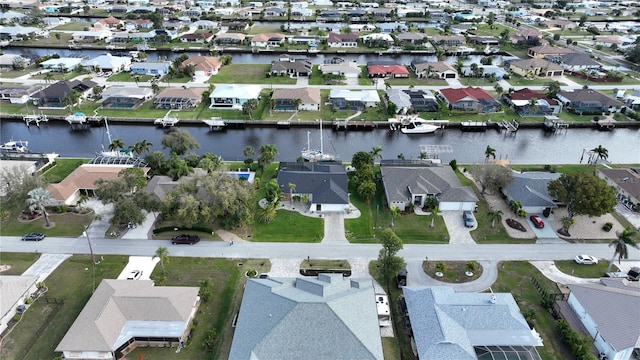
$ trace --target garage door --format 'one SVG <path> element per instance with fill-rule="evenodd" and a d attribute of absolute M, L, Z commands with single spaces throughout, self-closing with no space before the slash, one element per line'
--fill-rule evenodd
<path fill-rule="evenodd" d="M 457 76 L 454 74 L 445 74 L 445 78 L 454 78 Z"/>

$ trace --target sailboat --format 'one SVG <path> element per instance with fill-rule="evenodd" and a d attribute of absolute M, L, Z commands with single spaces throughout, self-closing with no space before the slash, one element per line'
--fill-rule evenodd
<path fill-rule="evenodd" d="M 100 155 L 104 157 L 128 157 L 132 158 L 133 154 L 130 148 L 119 149 L 106 151 L 103 144 L 102 145 L 102 150 L 99 155 Z M 108 138 L 109 144 L 112 144 L 112 140 L 107 119 L 105 116 L 105 121 L 106 133 Z"/>
<path fill-rule="evenodd" d="M 324 153 L 323 148 L 322 122 L 320 121 L 320 149 L 311 149 L 310 142 L 311 144 L 310 137 L 311 132 L 307 131 L 307 145 L 306 149 L 302 150 L 302 154 L 301 154 L 305 161 L 315 162 L 326 161 L 331 161 L 335 159 L 335 156 L 330 154 Z"/>

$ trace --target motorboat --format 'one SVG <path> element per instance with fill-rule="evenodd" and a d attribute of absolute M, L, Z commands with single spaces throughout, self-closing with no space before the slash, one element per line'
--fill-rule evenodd
<path fill-rule="evenodd" d="M 16 141 L 12 140 L 0 145 L 0 150 L 9 152 L 24 153 L 28 152 L 28 141 L 24 141 L 20 140 Z"/>
<path fill-rule="evenodd" d="M 73 114 L 66 117 L 65 116 L 65 120 L 71 125 L 76 124 L 82 124 L 86 123 L 87 119 L 87 117 L 84 113 L 80 112 L 77 112 Z"/>
<path fill-rule="evenodd" d="M 412 121 L 405 126 L 401 127 L 401 132 L 407 134 L 425 134 L 432 133 L 436 131 L 442 127 L 435 125 L 426 123 L 419 121 Z"/>
<path fill-rule="evenodd" d="M 391 129 L 394 130 L 400 129 L 404 134 L 424 134 L 433 133 L 438 130 L 444 128 L 445 125 L 448 124 L 448 120 L 426 120 L 421 118 L 414 114 L 407 115 L 398 115 L 394 118 L 388 119 Z"/>

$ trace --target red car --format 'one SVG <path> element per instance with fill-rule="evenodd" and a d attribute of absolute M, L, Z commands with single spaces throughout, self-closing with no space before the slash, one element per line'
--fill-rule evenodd
<path fill-rule="evenodd" d="M 537 215 L 532 215 L 531 214 L 530 219 L 536 228 L 540 228 L 540 229 L 544 228 L 544 223 L 541 218 Z"/>

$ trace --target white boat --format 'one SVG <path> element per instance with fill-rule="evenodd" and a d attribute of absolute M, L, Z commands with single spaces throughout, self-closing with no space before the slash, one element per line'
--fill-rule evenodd
<path fill-rule="evenodd" d="M 24 141 L 20 140 L 16 141 L 12 140 L 0 145 L 0 150 L 6 151 L 9 152 L 24 153 L 28 152 L 28 141 Z"/>
<path fill-rule="evenodd" d="M 426 123 L 419 121 L 412 121 L 406 125 L 401 128 L 401 132 L 407 134 L 425 134 L 432 133 L 436 131 L 442 127 L 435 125 Z"/>
<path fill-rule="evenodd" d="M 322 123 L 320 120 L 320 149 L 311 149 L 310 142 L 310 136 L 311 132 L 307 131 L 307 148 L 302 151 L 301 155 L 305 161 L 315 162 L 326 161 L 331 161 L 335 159 L 335 156 L 330 154 L 324 153 L 323 148 Z"/>
<path fill-rule="evenodd" d="M 87 117 L 84 113 L 80 112 L 77 112 L 73 114 L 66 117 L 65 118 L 66 121 L 70 124 L 83 124 L 87 121 Z"/>
<path fill-rule="evenodd" d="M 159 118 L 154 121 L 154 124 L 157 125 L 164 127 L 172 127 L 176 125 L 179 121 L 180 120 L 176 117 L 169 117 L 169 113 L 162 118 Z"/>
<path fill-rule="evenodd" d="M 444 127 L 448 122 L 448 120 L 426 120 L 421 118 L 414 114 L 409 115 L 396 115 L 396 117 L 388 119 L 388 121 L 392 130 L 400 129 L 404 134 L 423 134 L 432 133 Z"/>
<path fill-rule="evenodd" d="M 201 120 L 210 128 L 210 131 L 221 131 L 225 129 L 226 124 L 222 118 L 220 117 L 213 117 L 210 119 Z"/>
<path fill-rule="evenodd" d="M 120 158 L 123 157 L 128 157 L 133 158 L 133 153 L 130 148 L 111 150 L 108 151 L 104 149 L 104 144 L 102 150 L 99 155 L 107 158 L 114 157 Z M 106 132 L 108 139 L 110 145 L 113 141 L 110 133 L 107 119 L 105 118 L 105 122 Z"/>

